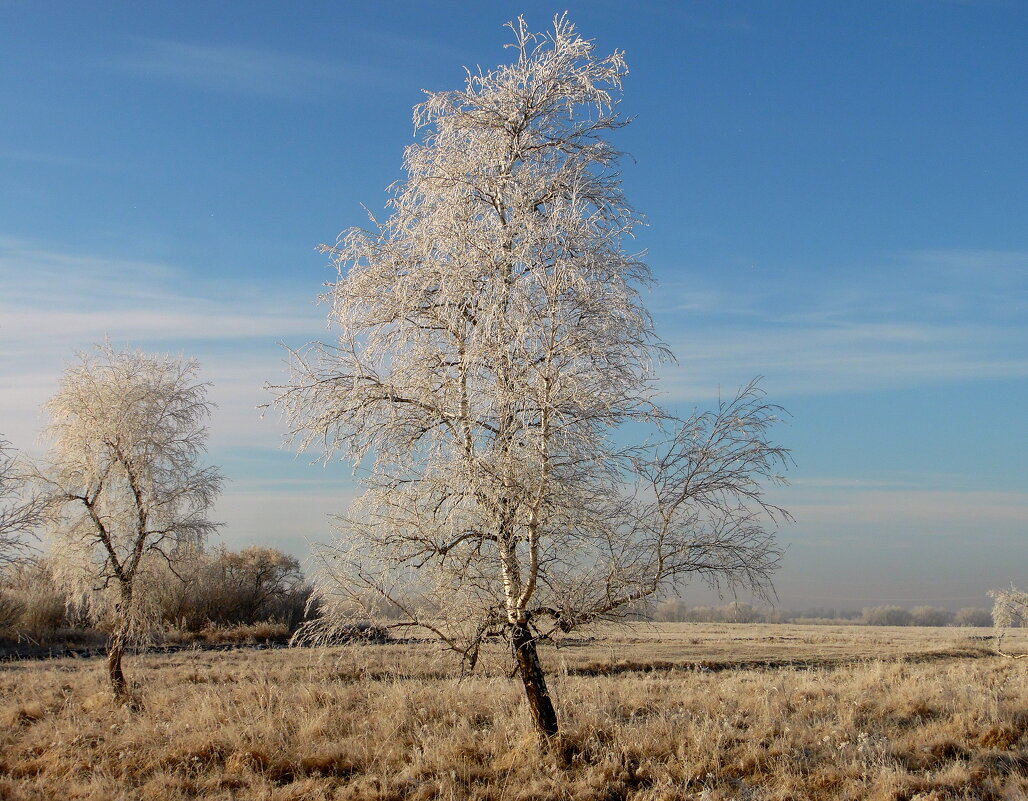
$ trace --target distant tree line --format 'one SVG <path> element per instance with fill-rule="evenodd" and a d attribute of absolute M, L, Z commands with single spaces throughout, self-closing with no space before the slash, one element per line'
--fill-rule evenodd
<path fill-rule="evenodd" d="M 993 625 L 992 615 L 988 609 L 977 607 L 966 607 L 955 612 L 939 607 L 922 605 L 909 609 L 897 606 L 886 605 L 853 610 L 818 607 L 796 610 L 782 610 L 765 607 L 758 607 L 742 602 L 734 602 L 718 606 L 690 606 L 678 599 L 670 599 L 658 605 L 653 616 L 657 622 L 773 623 L 870 625 L 875 626 L 915 626 L 938 627 L 947 626 L 988 627 Z"/>

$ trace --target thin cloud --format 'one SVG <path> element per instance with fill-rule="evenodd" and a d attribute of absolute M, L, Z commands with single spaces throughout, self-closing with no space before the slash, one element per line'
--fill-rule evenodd
<path fill-rule="evenodd" d="M 664 368 L 661 385 L 675 401 L 715 397 L 757 375 L 766 375 L 765 385 L 776 397 L 915 387 L 950 381 L 1028 378 L 1028 360 L 1017 331 L 987 326 L 889 325 L 871 323 L 827 326 L 761 327 L 706 326 L 694 336 L 682 332 L 669 341 L 679 363 Z"/>
<path fill-rule="evenodd" d="M 273 303 L 240 293 L 222 293 L 168 265 L 47 250 L 18 240 L 0 238 L 0 280 L 5 288 L 0 300 L 0 330 L 4 330 L 6 354 L 24 344 L 35 350 L 45 343 L 40 335 L 64 341 L 106 334 L 116 338 L 147 340 L 171 338 L 196 340 L 257 337 L 282 337 L 314 333 L 323 328 L 323 316 L 316 311 L 306 295 L 291 302 L 289 296 L 276 291 Z M 192 293 L 181 292 L 181 286 L 191 286 Z"/>
<path fill-rule="evenodd" d="M 800 529 L 815 530 L 820 537 L 825 530 L 834 530 L 840 527 L 860 530 L 868 542 L 874 542 L 883 529 L 902 529 L 931 531 L 933 537 L 955 536 L 966 537 L 968 532 L 986 530 L 1011 536 L 1023 535 L 1028 514 L 1028 493 L 985 491 L 885 489 L 866 487 L 835 487 L 818 489 L 809 488 L 797 489 L 785 504 L 796 519 Z M 924 539 L 916 533 L 911 540 L 921 543 Z"/>
<path fill-rule="evenodd" d="M 308 559 L 315 544 L 329 542 L 335 538 L 332 517 L 345 512 L 356 493 L 353 486 L 341 480 L 334 489 L 300 491 L 292 487 L 273 488 L 268 487 L 258 490 L 238 490 L 230 484 L 218 498 L 213 514 L 215 518 L 226 523 L 218 538 L 230 548 L 239 548 L 256 542 L 282 548 L 302 559 Z"/>
<path fill-rule="evenodd" d="M 934 271 L 944 270 L 959 274 L 968 275 L 988 283 L 1000 280 L 1017 279 L 1023 286 L 1028 280 L 1024 271 L 1028 270 L 1028 251 L 986 250 L 958 249 L 953 250 L 935 249 L 901 251 L 894 256 L 898 261 L 912 263 Z"/>
<path fill-rule="evenodd" d="M 390 80 L 390 70 L 370 66 L 311 58 L 270 50 L 223 43 L 204 44 L 149 38 L 134 38 L 130 52 L 113 58 L 109 63 L 116 69 L 142 77 L 154 78 L 217 92 L 254 95 L 279 99 L 308 99 L 323 94 L 326 88 L 345 84 L 353 86 L 380 85 Z"/>

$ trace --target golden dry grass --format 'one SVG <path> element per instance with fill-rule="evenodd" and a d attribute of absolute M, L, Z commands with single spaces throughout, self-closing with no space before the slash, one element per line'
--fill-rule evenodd
<path fill-rule="evenodd" d="M 460 680 L 427 645 L 371 646 L 315 651 L 201 652 L 131 658 L 126 663 L 142 707 L 137 713 L 111 703 L 98 660 L 13 663 L 0 667 L 0 798 L 21 799 L 511 799 L 639 799 L 777 799 L 1003 799 L 1028 797 L 1028 664 L 976 652 L 965 631 L 683 624 L 608 631 L 603 638 L 545 652 L 564 732 L 553 753 L 539 755 L 519 690 L 493 663 L 482 675 Z M 682 667 L 698 661 L 715 668 L 723 661 L 808 663 L 815 666 L 705 670 Z"/>

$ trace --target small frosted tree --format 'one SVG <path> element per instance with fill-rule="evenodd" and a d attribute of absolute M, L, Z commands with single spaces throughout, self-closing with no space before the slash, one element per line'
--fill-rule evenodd
<path fill-rule="evenodd" d="M 198 364 L 194 361 L 137 352 L 117 351 L 105 343 L 92 354 L 82 354 L 65 372 L 58 391 L 45 406 L 51 420 L 46 430 L 51 445 L 49 461 L 37 469 L 37 477 L 50 500 L 55 576 L 73 595 L 84 598 L 92 619 L 109 627 L 108 673 L 114 694 L 123 701 L 130 696 L 121 664 L 126 645 L 147 635 L 155 620 L 149 584 L 163 574 L 154 568 L 158 560 L 174 561 L 177 549 L 202 542 L 216 525 L 206 517 L 223 480 L 216 469 L 198 464 L 205 450 L 210 403 L 206 399 L 208 385 L 198 381 Z"/>
<path fill-rule="evenodd" d="M 992 619 L 997 633 L 995 645 L 996 650 L 999 654 L 1017 659 L 1028 658 L 1028 654 L 1011 655 L 1004 651 L 1002 643 L 1007 628 L 1028 628 L 1028 592 L 1021 591 L 1012 585 L 1011 588 L 991 591 L 989 594 L 994 600 Z"/>
<path fill-rule="evenodd" d="M 44 506 L 41 498 L 32 491 L 23 466 L 19 462 L 9 442 L 0 437 L 0 568 L 10 566 L 30 552 L 29 540 L 40 525 L 43 517 Z"/>
<path fill-rule="evenodd" d="M 616 97 L 627 69 L 620 51 L 602 59 L 564 17 L 546 34 L 532 34 L 521 19 L 512 24 L 514 63 L 469 76 L 461 91 L 431 93 L 413 114 L 423 139 L 405 150 L 406 179 L 395 187 L 389 217 L 370 231 L 351 229 L 331 249 L 341 276 L 326 295 L 339 340 L 294 353 L 292 378 L 277 396 L 300 448 L 317 447 L 367 465 L 364 490 L 343 520 L 340 541 L 326 553 L 319 585 L 323 632 L 361 620 L 431 632 L 473 668 L 487 639 L 506 639 L 537 730 L 550 737 L 559 727 L 537 650 L 537 642 L 600 621 L 617 620 L 693 576 L 763 590 L 780 556 L 764 514 L 781 512 L 764 498 L 762 480 L 775 480 L 786 453 L 766 439 L 777 413 L 754 384 L 709 411 L 680 420 L 655 405 L 652 364 L 666 355 L 638 292 L 651 281 L 647 266 L 622 247 L 639 218 L 622 194 L 617 172 L 618 152 L 604 136 L 622 125 Z M 650 426 L 648 444 L 626 448 L 618 429 L 629 423 Z"/>

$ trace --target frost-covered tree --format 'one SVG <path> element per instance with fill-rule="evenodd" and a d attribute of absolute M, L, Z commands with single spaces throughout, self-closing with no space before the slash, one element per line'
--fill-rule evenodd
<path fill-rule="evenodd" d="M 51 446 L 49 461 L 37 469 L 38 479 L 51 501 L 54 574 L 72 594 L 83 597 L 94 620 L 111 628 L 107 671 L 117 697 L 127 699 L 128 691 L 121 660 L 128 643 L 146 635 L 154 620 L 146 583 L 163 574 L 154 568 L 158 560 L 173 561 L 180 547 L 201 542 L 217 526 L 206 517 L 222 483 L 218 470 L 198 464 L 205 450 L 207 431 L 204 424 L 212 408 L 206 397 L 208 385 L 199 381 L 196 361 L 137 352 L 119 351 L 104 343 L 91 354 L 82 354 L 65 372 L 56 395 L 45 405 L 51 419 L 46 431 Z"/>
<path fill-rule="evenodd" d="M 1028 628 L 1028 592 L 1021 591 L 1011 584 L 1011 588 L 991 591 L 989 595 L 994 599 L 994 603 L 991 616 L 997 633 L 995 645 L 996 651 L 1004 656 L 1012 656 L 1017 659 L 1028 658 L 1028 654 L 1019 654 L 1015 656 L 1004 652 L 1002 642 L 1007 628 Z"/>
<path fill-rule="evenodd" d="M 712 410 L 679 421 L 654 404 L 653 363 L 666 355 L 639 295 L 651 278 L 646 265 L 623 246 L 639 218 L 622 193 L 617 170 L 619 152 L 605 136 L 625 124 L 616 107 L 626 64 L 620 51 L 602 59 L 563 16 L 547 34 L 532 34 L 522 19 L 512 24 L 514 63 L 471 74 L 460 91 L 431 92 L 413 114 L 422 138 L 405 151 L 406 180 L 395 185 L 388 218 L 370 230 L 351 229 L 331 248 L 340 276 L 325 297 L 339 338 L 294 353 L 291 381 L 277 395 L 299 447 L 335 452 L 367 467 L 363 492 L 345 516 L 339 541 L 325 556 L 319 596 L 328 626 L 365 619 L 432 632 L 473 668 L 484 640 L 502 638 L 508 643 L 538 732 L 553 736 L 558 726 L 536 643 L 594 622 L 618 619 L 692 576 L 763 589 L 780 556 L 765 522 L 780 511 L 766 502 L 760 482 L 774 479 L 785 452 L 766 440 L 777 411 L 753 384 Z M 618 430 L 629 423 L 650 426 L 648 444 L 627 448 Z"/>
<path fill-rule="evenodd" d="M 10 565 L 29 552 L 29 539 L 42 521 L 43 504 L 38 496 L 32 492 L 23 467 L 19 462 L 9 442 L 0 437 L 0 568 Z"/>

